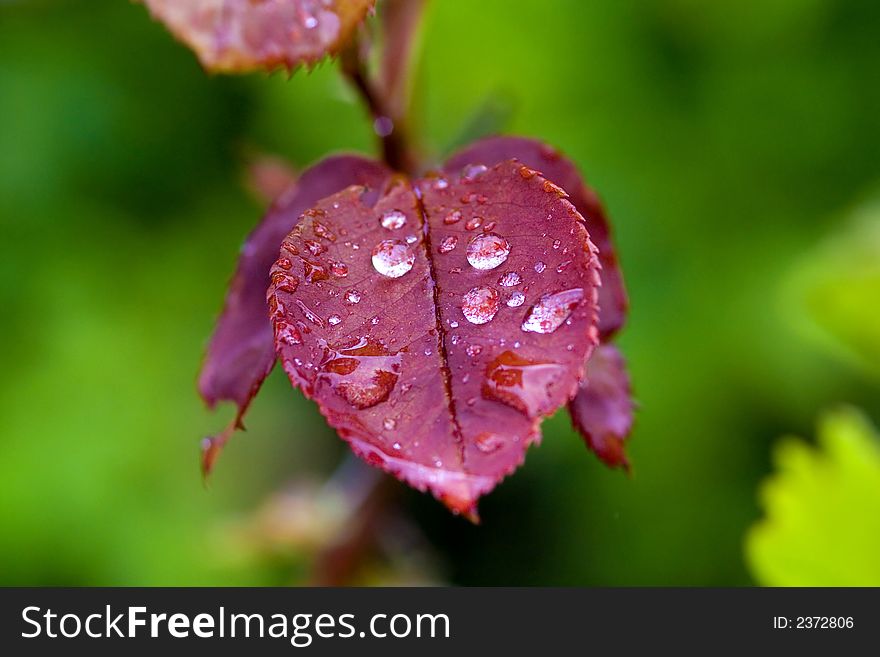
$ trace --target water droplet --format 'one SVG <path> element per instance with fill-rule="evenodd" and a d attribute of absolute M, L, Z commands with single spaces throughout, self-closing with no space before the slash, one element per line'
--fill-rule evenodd
<path fill-rule="evenodd" d="M 335 326 L 341 323 L 342 319 L 337 315 L 331 315 L 327 320 L 329 324 Z"/>
<path fill-rule="evenodd" d="M 336 261 L 332 261 L 330 266 L 330 270 L 333 275 L 337 277 L 346 277 L 348 274 L 348 266 L 344 263 Z"/>
<path fill-rule="evenodd" d="M 388 116 L 380 116 L 375 119 L 373 123 L 373 128 L 376 135 L 383 138 L 391 135 L 394 130 L 394 123 Z"/>
<path fill-rule="evenodd" d="M 495 269 L 506 261 L 510 252 L 510 245 L 507 240 L 493 233 L 486 233 L 477 236 L 470 241 L 467 248 L 467 261 L 475 268 L 481 270 L 488 270 Z"/>
<path fill-rule="evenodd" d="M 479 355 L 482 351 L 482 346 L 478 344 L 472 344 L 467 347 L 466 351 L 468 356 L 473 357 Z"/>
<path fill-rule="evenodd" d="M 302 338 L 300 332 L 293 326 L 285 322 L 280 322 L 275 325 L 275 334 L 276 340 L 284 343 L 290 346 L 302 343 Z"/>
<path fill-rule="evenodd" d="M 448 213 L 444 218 L 444 224 L 449 225 L 457 223 L 462 219 L 462 214 L 460 210 L 455 210 Z"/>
<path fill-rule="evenodd" d="M 527 180 L 533 178 L 538 172 L 524 165 L 519 168 L 519 173 L 523 178 Z"/>
<path fill-rule="evenodd" d="M 372 250 L 372 264 L 378 273 L 389 278 L 398 278 L 406 274 L 412 269 L 415 258 L 408 246 L 399 240 L 383 240 Z"/>
<path fill-rule="evenodd" d="M 325 347 L 325 356 L 319 368 L 319 380 L 329 384 L 336 393 L 355 408 L 362 409 L 369 408 L 387 400 L 398 380 L 400 372 L 402 359 L 399 353 L 391 353 L 380 343 L 363 338 L 350 346 L 335 348 Z"/>
<path fill-rule="evenodd" d="M 431 356 L 433 352 L 432 351 L 431 349 L 425 349 L 424 351 L 424 355 L 427 356 Z"/>
<path fill-rule="evenodd" d="M 584 292 L 582 288 L 574 288 L 553 294 L 545 295 L 532 307 L 521 327 L 523 331 L 546 334 L 553 332 L 567 320 L 573 310 L 584 298 Z"/>
<path fill-rule="evenodd" d="M 483 221 L 482 217 L 475 216 L 468 220 L 465 226 L 466 230 L 472 231 L 480 227 Z"/>
<path fill-rule="evenodd" d="M 442 190 L 448 188 L 448 181 L 444 178 L 439 178 L 434 182 L 433 187 L 436 190 Z"/>
<path fill-rule="evenodd" d="M 277 291 L 280 291 L 288 293 L 295 293 L 299 283 L 297 279 L 281 271 L 274 271 L 271 276 L 271 281 Z"/>
<path fill-rule="evenodd" d="M 336 236 L 326 225 L 319 221 L 314 221 L 313 226 L 314 233 L 318 236 L 331 242 L 336 242 Z"/>
<path fill-rule="evenodd" d="M 384 213 L 381 218 L 380 221 L 382 227 L 389 230 L 394 230 L 402 228 L 406 223 L 406 215 L 399 210 L 391 210 Z"/>
<path fill-rule="evenodd" d="M 397 451 L 398 451 L 402 449 L 402 445 L 398 442 L 394 442 L 392 445 L 392 448 Z"/>
<path fill-rule="evenodd" d="M 561 245 L 561 241 L 559 239 L 555 239 L 552 245 L 553 249 L 559 249 Z"/>
<path fill-rule="evenodd" d="M 516 291 L 509 297 L 506 303 L 508 307 L 518 307 L 522 305 L 525 300 L 525 296 L 522 292 Z"/>
<path fill-rule="evenodd" d="M 493 230 L 497 226 L 497 222 L 493 221 L 489 221 L 482 226 L 482 230 L 485 232 L 489 232 Z"/>
<path fill-rule="evenodd" d="M 457 237 L 453 235 L 444 238 L 441 242 L 438 248 L 439 253 L 444 254 L 451 252 L 456 246 L 458 241 Z"/>
<path fill-rule="evenodd" d="M 383 425 L 384 429 L 390 431 L 395 429 L 397 423 L 394 418 L 384 418 Z"/>
<path fill-rule="evenodd" d="M 480 164 L 472 164 L 464 167 L 462 171 L 462 178 L 466 181 L 470 181 L 475 179 L 488 170 L 487 166 Z"/>
<path fill-rule="evenodd" d="M 561 263 L 556 267 L 556 272 L 561 273 L 573 262 L 570 260 L 566 260 Z"/>
<path fill-rule="evenodd" d="M 377 325 L 379 322 L 379 318 L 378 316 L 374 316 L 371 320 L 371 324 L 373 325 Z"/>
<path fill-rule="evenodd" d="M 482 393 L 485 398 L 505 403 L 530 417 L 549 412 L 554 409 L 549 388 L 562 376 L 564 369 L 558 363 L 535 361 L 527 359 L 511 351 L 504 351 L 495 358 L 486 369 L 486 378 L 482 387 Z"/>
<path fill-rule="evenodd" d="M 324 327 L 324 322 L 322 318 L 315 313 L 300 299 L 293 300 L 307 319 L 314 324 L 322 328 Z"/>
<path fill-rule="evenodd" d="M 449 320 L 449 324 L 450 328 L 454 328 L 452 329 L 458 328 L 459 324 L 456 320 Z"/>
<path fill-rule="evenodd" d="M 360 302 L 361 298 L 361 294 L 357 290 L 353 289 L 347 292 L 346 297 L 346 301 L 352 304 L 356 304 Z"/>
<path fill-rule="evenodd" d="M 303 263 L 305 280 L 310 283 L 314 283 L 330 278 L 327 269 L 324 265 L 303 259 Z"/>
<path fill-rule="evenodd" d="M 318 24 L 318 19 L 313 16 L 307 16 L 304 21 L 305 28 L 310 30 L 315 28 Z"/>
<path fill-rule="evenodd" d="M 465 294 L 462 301 L 462 311 L 465 317 L 469 322 L 479 325 L 487 323 L 493 319 L 497 312 L 499 307 L 499 294 L 496 290 L 486 287 L 475 287 Z"/>
<path fill-rule="evenodd" d="M 310 252 L 315 256 L 322 254 L 326 249 L 323 244 L 315 240 L 307 239 L 304 242 Z"/>
<path fill-rule="evenodd" d="M 451 336 L 450 340 L 453 345 L 457 345 L 458 344 L 460 340 L 460 336 L 456 334 Z"/>
<path fill-rule="evenodd" d="M 276 263 L 278 267 L 284 270 L 290 270 L 292 266 L 292 262 L 287 258 L 280 258 Z"/>
<path fill-rule="evenodd" d="M 534 269 L 537 273 L 541 273 L 546 269 L 546 265 L 542 261 L 538 261 L 534 266 Z"/>
<path fill-rule="evenodd" d="M 410 244 L 414 244 L 418 241 L 418 237 L 415 235 L 407 235 L 405 239 L 406 243 L 412 245 Z"/>
<path fill-rule="evenodd" d="M 481 432 L 475 439 L 475 446 L 482 452 L 488 454 L 496 451 L 504 446 L 504 440 L 497 434 L 489 432 Z"/>
<path fill-rule="evenodd" d="M 512 271 L 506 273 L 499 278 L 498 284 L 503 287 L 513 287 L 521 284 L 522 280 L 521 276 L 517 273 Z"/>

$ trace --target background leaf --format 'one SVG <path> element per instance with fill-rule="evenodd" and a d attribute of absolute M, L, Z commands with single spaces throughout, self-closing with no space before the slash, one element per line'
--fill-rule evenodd
<path fill-rule="evenodd" d="M 761 501 L 767 516 L 750 531 L 746 545 L 749 562 L 756 579 L 762 584 L 776 586 L 880 586 L 880 437 L 862 414 L 850 409 L 842 409 L 825 415 L 819 425 L 817 446 L 811 446 L 796 438 L 786 438 L 776 447 L 774 459 L 777 471 L 761 488 Z"/>

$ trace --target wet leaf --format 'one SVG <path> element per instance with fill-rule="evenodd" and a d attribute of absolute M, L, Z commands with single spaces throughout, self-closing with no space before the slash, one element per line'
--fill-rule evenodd
<path fill-rule="evenodd" d="M 634 410 L 631 388 L 624 358 L 615 345 L 603 344 L 596 349 L 587 363 L 585 376 L 575 397 L 569 404 L 570 415 L 574 426 L 583 437 L 588 446 L 606 464 L 613 467 L 629 467 L 624 444 L 632 429 Z"/>
<path fill-rule="evenodd" d="M 206 69 L 222 72 L 244 72 L 258 69 L 293 68 L 303 64 L 313 64 L 327 55 L 339 52 L 376 0 L 143 0 L 155 18 L 161 20 L 176 37 L 193 49 Z"/>
<path fill-rule="evenodd" d="M 293 227 L 301 213 L 321 198 L 353 184 L 379 185 L 388 174 L 386 169 L 374 161 L 356 156 L 334 156 L 326 159 L 304 172 L 297 183 L 288 188 L 276 201 L 263 220 L 247 239 L 242 249 L 237 269 L 231 283 L 225 306 L 209 344 L 199 380 L 199 392 L 211 408 L 219 401 L 232 401 L 239 407 L 234 424 L 239 424 L 251 400 L 272 368 L 276 359 L 271 325 L 267 318 L 266 291 L 269 284 L 269 269 L 278 257 L 281 241 Z M 221 447 L 231 431 L 231 426 L 220 440 L 209 443 L 210 450 L 206 453 L 205 469 L 209 470 L 217 448 Z"/>
<path fill-rule="evenodd" d="M 456 171 L 470 164 L 492 165 L 505 160 L 516 159 L 528 166 L 541 172 L 545 177 L 566 190 L 571 201 L 584 218 L 590 238 L 599 250 L 602 286 L 599 291 L 599 330 L 604 342 L 624 325 L 628 306 L 628 299 L 622 275 L 611 237 L 609 224 L 602 205 L 597 196 L 584 182 L 574 163 L 551 147 L 538 141 L 521 137 L 497 136 L 478 141 L 453 155 L 446 165 L 447 170 Z"/>
<path fill-rule="evenodd" d="M 315 204 L 284 240 L 280 257 L 272 269 L 268 299 L 278 353 L 291 381 L 318 404 L 323 415 L 358 455 L 421 490 L 429 490 L 454 511 L 475 517 L 477 500 L 522 463 L 527 447 L 540 439 L 539 423 L 575 395 L 587 356 L 598 341 L 596 322 L 597 260 L 581 218 L 563 190 L 525 166 L 513 161 L 414 182 L 396 177 L 384 189 L 351 187 Z"/>

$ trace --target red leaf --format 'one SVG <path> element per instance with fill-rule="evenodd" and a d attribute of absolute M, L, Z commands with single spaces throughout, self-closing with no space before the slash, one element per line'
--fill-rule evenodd
<path fill-rule="evenodd" d="M 174 35 L 194 50 L 206 69 L 225 72 L 241 72 L 263 68 L 270 70 L 281 66 L 291 69 L 301 64 L 312 64 L 329 54 L 338 53 L 374 4 L 375 0 L 224 0 L 143 0 L 155 17 L 163 22 Z"/>
<path fill-rule="evenodd" d="M 573 162 L 548 145 L 528 138 L 499 136 L 478 141 L 455 154 L 447 163 L 446 170 L 458 170 L 470 164 L 492 165 L 505 160 L 516 159 L 540 172 L 547 178 L 566 190 L 570 196 L 570 200 L 584 217 L 590 238 L 599 250 L 602 286 L 599 291 L 599 331 L 604 342 L 624 325 L 628 306 L 628 300 L 622 275 L 611 239 L 609 224 L 601 203 L 596 195 L 584 182 Z"/>
<path fill-rule="evenodd" d="M 588 446 L 609 466 L 629 468 L 624 443 L 632 428 L 634 408 L 629 378 L 624 358 L 614 345 L 603 344 L 595 350 L 586 367 L 586 375 L 575 398 L 569 404 L 570 414 L 574 425 L 584 438 Z"/>
<path fill-rule="evenodd" d="M 528 445 L 540 439 L 539 422 L 574 396 L 587 358 L 598 339 L 596 324 L 597 262 L 582 219 L 560 188 L 519 163 L 506 161 L 491 168 L 475 167 L 461 175 L 410 182 L 400 178 L 381 191 L 352 187 L 323 200 L 306 213 L 282 245 L 281 256 L 272 269 L 268 298 L 278 353 L 291 381 L 317 403 L 326 419 L 361 457 L 421 490 L 429 489 L 453 510 L 475 517 L 477 500 L 522 462 Z"/>
<path fill-rule="evenodd" d="M 324 160 L 303 173 L 298 182 L 287 189 L 278 199 L 262 221 L 245 242 L 224 308 L 208 347 L 205 360 L 199 379 L 199 392 L 211 408 L 219 401 L 233 401 L 239 406 L 234 424 L 239 425 L 249 404 L 273 366 L 276 359 L 271 325 L 267 318 L 266 291 L 269 284 L 269 269 L 278 257 L 281 241 L 293 228 L 301 213 L 321 198 L 353 184 L 379 185 L 388 175 L 387 170 L 376 162 L 357 156 L 334 156 Z M 228 438 L 231 429 L 208 446 L 204 466 L 208 471 L 217 451 Z"/>

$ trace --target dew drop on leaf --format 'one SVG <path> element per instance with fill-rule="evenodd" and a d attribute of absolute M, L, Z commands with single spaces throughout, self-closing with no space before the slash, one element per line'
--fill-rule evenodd
<path fill-rule="evenodd" d="M 475 287 L 465 294 L 462 301 L 462 311 L 466 319 L 473 324 L 486 324 L 494 318 L 499 308 L 499 294 L 496 290 L 486 287 Z"/>
<path fill-rule="evenodd" d="M 451 225 L 459 222 L 462 218 L 462 214 L 460 210 L 455 210 L 448 213 L 444 218 L 444 224 Z"/>
<path fill-rule="evenodd" d="M 522 292 L 516 291 L 509 297 L 506 303 L 508 307 L 518 307 L 522 305 L 525 300 L 525 296 Z"/>
<path fill-rule="evenodd" d="M 383 214 L 380 220 L 382 227 L 389 230 L 394 230 L 402 228 L 406 223 L 406 215 L 399 210 L 390 210 Z"/>
<path fill-rule="evenodd" d="M 556 293 L 542 296 L 538 302 L 532 307 L 521 327 L 523 331 L 547 334 L 553 332 L 567 320 L 573 310 L 584 298 L 584 292 L 582 288 L 574 288 Z"/>
<path fill-rule="evenodd" d="M 341 318 L 337 315 L 331 315 L 327 320 L 329 324 L 335 326 L 341 323 Z"/>
<path fill-rule="evenodd" d="M 415 259 L 414 255 L 408 246 L 399 240 L 383 240 L 372 250 L 372 263 L 377 273 L 390 278 L 398 278 L 406 274 L 412 269 Z"/>
<path fill-rule="evenodd" d="M 469 219 L 465 225 L 466 230 L 472 231 L 480 227 L 482 224 L 483 219 L 479 216 L 475 216 Z"/>
<path fill-rule="evenodd" d="M 542 261 L 538 261 L 534 266 L 534 269 L 537 273 L 541 273 L 546 269 L 546 265 Z"/>
<path fill-rule="evenodd" d="M 515 272 L 508 272 L 501 276 L 498 282 L 500 286 L 505 287 L 513 287 L 521 284 L 522 280 L 521 276 Z"/>
<path fill-rule="evenodd" d="M 359 409 L 369 408 L 387 400 L 398 380 L 401 367 L 401 358 L 399 354 L 390 352 L 380 343 L 363 338 L 351 346 L 337 349 L 327 348 L 325 358 L 319 369 L 319 379 L 329 384 L 335 392 L 352 406 Z"/>
<path fill-rule="evenodd" d="M 360 302 L 361 298 L 361 294 L 357 290 L 353 289 L 346 292 L 346 301 L 352 304 L 356 304 Z"/>
<path fill-rule="evenodd" d="M 511 351 L 505 351 L 498 355 L 489 365 L 486 370 L 486 378 L 482 387 L 482 393 L 485 398 L 505 403 L 530 417 L 546 412 L 551 403 L 550 385 L 564 375 L 564 367 L 558 363 L 538 361 L 527 359 Z"/>
<path fill-rule="evenodd" d="M 333 275 L 337 277 L 346 277 L 348 274 L 348 266 L 344 263 L 336 261 L 332 261 L 330 266 L 330 270 Z"/>
<path fill-rule="evenodd" d="M 452 236 L 448 236 L 443 239 L 438 247 L 439 253 L 444 254 L 448 253 L 455 249 L 459 238 L 453 235 Z"/>
<path fill-rule="evenodd" d="M 497 434 L 490 432 L 481 432 L 475 439 L 476 447 L 483 453 L 488 454 L 496 451 L 504 446 L 504 440 Z"/>
<path fill-rule="evenodd" d="M 497 268 L 506 261 L 510 253 L 510 245 L 507 240 L 493 233 L 486 233 L 477 236 L 470 241 L 467 248 L 467 261 L 475 268 L 481 270 L 489 270 Z"/>

